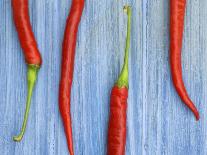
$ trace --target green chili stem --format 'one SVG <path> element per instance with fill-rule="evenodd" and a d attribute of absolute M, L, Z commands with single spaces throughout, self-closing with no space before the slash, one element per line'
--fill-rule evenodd
<path fill-rule="evenodd" d="M 27 79 L 28 85 L 28 93 L 26 105 L 26 111 L 25 109 L 24 119 L 20 134 L 16 136 L 13 137 L 13 140 L 18 142 L 21 141 L 25 132 L 26 127 L 29 113 L 31 103 L 31 99 L 33 91 L 34 86 L 37 78 L 38 72 L 38 71 L 40 67 L 36 65 L 28 65 Z"/>
<path fill-rule="evenodd" d="M 129 6 L 124 6 L 124 12 L 126 12 L 128 17 L 127 28 L 127 33 L 126 44 L 125 51 L 124 64 L 120 75 L 119 76 L 118 81 L 117 79 L 116 86 L 118 86 L 119 88 L 123 87 L 127 87 L 127 89 L 129 84 L 128 79 L 128 60 L 129 54 L 130 42 L 131 26 L 131 13 L 132 15 L 131 7 Z"/>

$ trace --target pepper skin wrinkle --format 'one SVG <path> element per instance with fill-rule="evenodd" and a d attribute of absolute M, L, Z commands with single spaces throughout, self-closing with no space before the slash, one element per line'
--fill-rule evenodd
<path fill-rule="evenodd" d="M 39 51 L 37 45 L 32 29 L 29 16 L 28 0 L 12 0 L 13 17 L 16 28 L 20 42 L 22 48 L 24 53 L 25 59 L 27 64 L 31 64 L 40 66 L 42 62 L 41 56 Z"/>
<path fill-rule="evenodd" d="M 14 22 L 18 35 L 21 46 L 22 47 L 26 63 L 27 63 L 27 74 L 28 92 L 25 111 L 23 124 L 22 125 L 21 131 L 18 135 L 13 137 L 13 140 L 17 142 L 21 141 L 24 135 L 26 128 L 28 119 L 33 91 L 37 79 L 38 73 L 38 72 L 42 63 L 41 55 L 40 54 L 37 45 L 32 29 L 29 17 L 29 15 L 28 0 L 12 0 L 11 3 L 12 1 L 13 18 Z"/>
<path fill-rule="evenodd" d="M 127 108 L 128 88 L 128 62 L 129 54 L 130 42 L 131 22 L 131 7 L 129 6 L 125 6 L 124 9 L 128 16 L 127 29 L 126 47 L 125 50 L 124 64 L 121 72 L 117 81 L 112 89 L 111 93 L 110 106 L 110 112 L 108 130 L 108 138 L 107 155 L 123 155 L 125 154 L 126 136 L 126 128 L 127 112 Z"/>
<path fill-rule="evenodd" d="M 74 155 L 73 144 L 72 129 L 70 109 L 70 99 L 71 91 L 73 76 L 74 65 L 75 53 L 77 37 L 78 28 L 81 18 L 84 6 L 84 0 L 72 0 L 72 3 L 69 15 L 67 19 L 62 48 L 62 59 L 61 74 L 59 92 L 59 108 L 63 123 L 66 137 L 69 151 L 70 155 Z"/>
<path fill-rule="evenodd" d="M 170 0 L 171 4 L 170 2 L 170 59 L 171 73 L 174 86 L 181 99 L 186 105 L 194 114 L 196 118 L 196 120 L 199 120 L 199 113 L 197 109 L 189 97 L 184 84 L 182 74 L 181 54 L 182 47 L 182 43 L 184 26 L 184 20 L 186 4 L 186 0 Z"/>

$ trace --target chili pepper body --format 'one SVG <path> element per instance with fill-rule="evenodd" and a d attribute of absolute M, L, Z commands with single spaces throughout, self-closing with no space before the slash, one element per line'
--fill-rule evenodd
<path fill-rule="evenodd" d="M 64 127 L 66 137 L 69 151 L 71 155 L 75 154 L 74 153 L 73 147 L 72 128 L 71 120 L 70 107 L 70 99 L 71 91 L 73 76 L 75 54 L 75 52 L 77 37 L 78 28 L 81 18 L 84 6 L 84 0 L 72 0 L 72 3 L 69 15 L 67 19 L 62 48 L 62 57 L 61 76 L 59 90 L 59 107 Z"/>
<path fill-rule="evenodd" d="M 127 108 L 128 89 L 129 88 L 125 87 L 119 88 L 118 86 L 114 86 L 111 93 L 110 108 L 110 117 L 109 121 L 108 138 L 108 155 L 123 155 L 125 154 L 126 136 L 126 126 Z"/>
<path fill-rule="evenodd" d="M 199 120 L 199 113 L 197 109 L 189 97 L 184 84 L 182 74 L 181 54 L 182 47 L 182 43 L 184 26 L 184 20 L 186 4 L 186 0 L 170 0 L 170 59 L 171 73 L 174 86 L 181 99 L 186 105 L 194 114 L 196 118 L 196 120 Z"/>
<path fill-rule="evenodd" d="M 24 120 L 22 126 L 21 131 L 19 135 L 13 137 L 14 142 L 15 141 L 21 141 L 25 132 L 28 119 L 31 102 L 31 99 L 34 87 L 36 82 L 39 69 L 42 63 L 42 59 L 38 49 L 37 45 L 32 29 L 29 17 L 29 13 L 28 0 L 12 0 L 12 6 L 14 23 L 16 28 L 21 46 L 22 47 L 26 63 L 27 63 L 28 70 L 27 77 L 28 87 L 28 91 L 26 107 L 24 116 Z"/>
<path fill-rule="evenodd" d="M 126 136 L 126 129 L 127 109 L 128 88 L 128 61 L 130 44 L 130 40 L 131 22 L 131 7 L 125 5 L 124 9 L 128 16 L 127 31 L 126 47 L 125 52 L 124 64 L 120 75 L 116 83 L 112 89 L 111 93 L 110 104 L 110 112 L 108 130 L 108 139 L 107 154 L 110 155 L 123 155 L 125 154 Z"/>
<path fill-rule="evenodd" d="M 37 45 L 32 29 L 29 16 L 28 0 L 12 0 L 13 17 L 17 32 L 18 32 L 18 34 L 21 46 L 23 50 L 25 58 L 27 64 L 31 64 L 41 66 L 42 61 L 40 53 L 38 49 Z"/>

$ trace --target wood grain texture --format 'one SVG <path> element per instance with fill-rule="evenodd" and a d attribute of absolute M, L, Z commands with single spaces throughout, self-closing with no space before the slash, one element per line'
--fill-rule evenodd
<path fill-rule="evenodd" d="M 76 60 L 72 96 L 72 112 L 74 143 L 75 155 L 106 155 L 106 141 L 110 91 L 120 71 L 123 60 L 126 31 L 126 17 L 121 8 L 127 3 L 132 5 L 133 12 L 131 49 L 130 56 L 130 83 L 127 125 L 128 126 L 126 155 L 182 155 L 186 154 L 193 155 L 207 155 L 207 149 L 207 68 L 207 26 L 207 0 L 187 0 L 183 53 L 182 57 L 184 81 L 190 96 L 200 111 L 201 117 L 200 121 L 196 122 L 192 114 L 180 100 L 173 87 L 171 80 L 169 69 L 169 0 L 87 0 L 79 30 L 76 56 Z M 37 39 L 38 45 L 43 57 L 43 63 L 33 97 L 27 130 L 22 143 L 16 143 L 12 141 L 12 136 L 18 133 L 20 129 L 24 112 L 27 88 L 26 77 L 26 67 L 12 19 L 10 0 L 0 0 L 0 106 L 0 154 L 5 155 L 64 155 L 68 154 L 63 128 L 58 109 L 58 93 L 61 53 L 61 47 L 65 25 L 65 21 L 70 7 L 71 0 L 30 0 L 30 13 L 33 30 Z"/>

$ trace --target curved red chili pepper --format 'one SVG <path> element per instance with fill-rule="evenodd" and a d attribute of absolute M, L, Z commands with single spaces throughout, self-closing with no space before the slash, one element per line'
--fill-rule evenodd
<path fill-rule="evenodd" d="M 181 54 L 182 46 L 183 33 L 184 25 L 184 18 L 185 14 L 186 0 L 170 0 L 171 4 L 170 2 L 170 59 L 171 69 L 172 79 L 176 90 L 182 100 L 187 106 L 194 114 L 197 120 L 199 120 L 199 113 L 195 106 L 189 97 L 185 88 L 182 76 Z"/>
<path fill-rule="evenodd" d="M 38 71 L 41 65 L 42 61 L 41 56 L 39 52 L 35 38 L 33 33 L 32 30 L 30 22 L 29 15 L 28 0 L 12 0 L 13 17 L 16 28 L 19 38 L 21 46 L 22 47 L 25 59 L 28 66 L 27 80 L 28 84 L 28 93 L 26 107 L 23 124 L 22 127 L 21 131 L 19 135 L 13 137 L 14 141 L 21 141 L 25 132 L 29 113 L 31 101 L 32 93 L 34 88 L 38 73 Z"/>
<path fill-rule="evenodd" d="M 126 46 L 125 53 L 124 63 L 121 74 L 120 75 L 115 85 L 112 90 L 111 94 L 110 107 L 110 113 L 108 131 L 108 141 L 107 154 L 110 155 L 123 155 L 125 154 L 126 136 L 126 118 L 127 108 L 128 88 L 128 61 L 130 44 L 130 40 L 131 22 L 131 7 L 125 5 L 124 9 L 127 13 L 128 17 L 127 32 Z"/>
<path fill-rule="evenodd" d="M 84 0 L 72 0 L 72 3 L 69 15 L 67 20 L 64 37 L 62 51 L 62 59 L 61 76 L 59 92 L 59 107 L 65 131 L 66 139 L 67 137 L 68 148 L 71 155 L 75 154 L 74 153 L 73 149 L 72 128 L 71 122 L 70 105 L 70 99 L 72 82 L 73 78 L 74 62 L 75 55 L 76 41 L 78 28 L 79 24 L 82 14 L 84 6 Z"/>

